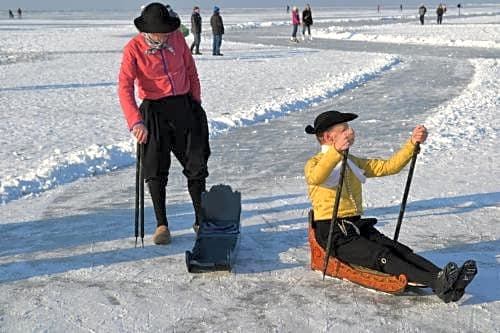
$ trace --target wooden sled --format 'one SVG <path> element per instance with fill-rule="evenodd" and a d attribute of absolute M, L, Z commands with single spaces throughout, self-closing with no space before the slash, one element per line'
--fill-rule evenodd
<path fill-rule="evenodd" d="M 406 288 L 408 284 L 406 275 L 392 276 L 384 273 L 359 266 L 349 265 L 333 257 L 329 258 L 326 275 L 336 278 L 346 280 L 360 285 L 364 287 L 392 294 L 402 293 Z M 314 217 L 313 210 L 309 211 L 309 230 L 308 234 L 311 253 L 311 269 L 322 272 L 324 264 L 325 250 L 317 243 L 313 226 L 314 222 Z"/>

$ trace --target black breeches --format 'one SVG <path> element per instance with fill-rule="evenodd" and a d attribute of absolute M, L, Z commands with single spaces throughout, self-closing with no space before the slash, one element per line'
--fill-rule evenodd
<path fill-rule="evenodd" d="M 183 173 L 188 180 L 188 189 L 192 199 L 195 210 L 196 221 L 201 213 L 201 193 L 205 191 L 205 180 L 208 175 L 207 163 L 210 153 L 208 134 L 208 127 L 206 115 L 203 109 L 186 95 L 163 98 L 159 100 L 144 100 L 140 108 L 144 121 L 149 133 L 147 142 L 144 146 L 143 166 L 144 176 L 149 188 L 153 203 L 158 225 L 167 224 L 165 203 L 166 197 L 166 188 L 171 162 L 171 152 L 183 167 Z"/>

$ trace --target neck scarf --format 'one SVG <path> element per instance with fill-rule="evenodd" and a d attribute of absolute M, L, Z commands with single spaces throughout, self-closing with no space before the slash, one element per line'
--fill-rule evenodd
<path fill-rule="evenodd" d="M 155 41 L 149 33 L 143 33 L 145 41 L 149 47 L 148 50 L 144 53 L 149 54 L 154 54 L 163 49 L 166 49 L 175 55 L 175 51 L 173 47 L 172 46 L 168 44 L 168 36 L 166 41 L 164 42 Z"/>
<path fill-rule="evenodd" d="M 334 169 L 326 180 L 322 185 L 326 187 L 333 188 L 337 186 L 339 182 L 340 178 L 340 172 L 342 163 L 339 163 Z M 347 160 L 347 164 L 349 168 L 361 183 L 366 183 L 366 176 L 364 176 L 364 170 L 361 169 L 348 158 Z M 327 145 L 321 145 L 322 151 L 324 154 L 331 148 Z"/>

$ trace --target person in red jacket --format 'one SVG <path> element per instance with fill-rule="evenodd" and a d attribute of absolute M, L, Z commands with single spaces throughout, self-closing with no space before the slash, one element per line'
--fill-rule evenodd
<path fill-rule="evenodd" d="M 200 84 L 195 63 L 189 48 L 182 34 L 178 29 L 180 25 L 180 19 L 169 15 L 168 9 L 162 3 L 151 3 L 144 8 L 140 16 L 135 19 L 134 23 L 139 33 L 128 42 L 123 50 L 123 56 L 119 76 L 119 100 L 129 128 L 139 144 L 143 145 L 143 154 L 142 158 L 144 177 L 150 192 L 157 222 L 157 228 L 153 237 L 154 244 L 166 244 L 170 242 L 170 235 L 166 213 L 166 188 L 171 161 L 170 156 L 171 151 L 183 167 L 183 172 L 188 181 L 188 190 L 192 200 L 195 213 L 195 231 L 200 222 L 201 204 L 201 193 L 206 190 L 205 180 L 208 175 L 207 162 L 210 154 L 207 119 L 201 104 Z M 135 98 L 135 84 L 142 103 L 138 108 Z"/>

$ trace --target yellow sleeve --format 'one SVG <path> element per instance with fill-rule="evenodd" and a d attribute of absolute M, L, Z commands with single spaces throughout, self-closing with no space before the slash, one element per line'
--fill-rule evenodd
<path fill-rule="evenodd" d="M 365 171 L 365 176 L 370 177 L 378 177 L 390 175 L 395 174 L 401 171 L 407 164 L 411 159 L 415 146 L 409 139 L 403 146 L 400 150 L 393 155 L 387 160 L 377 159 L 357 159 L 356 164 Z"/>
<path fill-rule="evenodd" d="M 332 172 L 336 165 L 341 162 L 343 156 L 332 147 L 325 153 L 321 153 L 311 158 L 306 164 L 304 169 L 306 181 L 308 185 L 319 185 L 323 184 Z"/>

